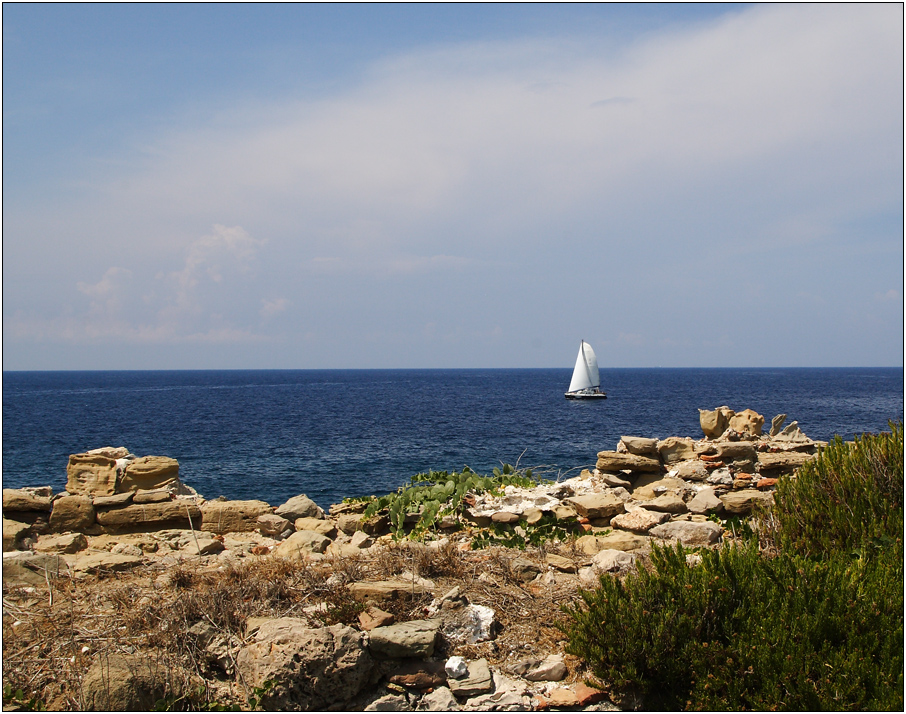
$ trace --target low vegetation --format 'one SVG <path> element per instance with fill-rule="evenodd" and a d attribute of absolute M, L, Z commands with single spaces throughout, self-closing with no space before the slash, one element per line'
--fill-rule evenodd
<path fill-rule="evenodd" d="M 567 651 L 584 659 L 594 674 L 618 693 L 643 696 L 646 708 L 670 710 L 903 710 L 903 426 L 891 423 L 891 433 L 863 436 L 850 445 L 837 438 L 818 458 L 778 484 L 774 509 L 755 520 L 748 535 L 736 544 L 698 554 L 690 566 L 690 552 L 680 548 L 654 548 L 650 569 L 642 568 L 622 581 L 603 576 L 597 589 L 582 592 L 582 603 L 565 607 Z"/>

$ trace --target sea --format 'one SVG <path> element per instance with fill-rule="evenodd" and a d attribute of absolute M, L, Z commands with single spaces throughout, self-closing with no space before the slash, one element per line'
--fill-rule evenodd
<path fill-rule="evenodd" d="M 595 464 L 597 451 L 614 449 L 622 435 L 664 438 L 674 436 L 702 437 L 698 410 L 727 406 L 737 411 L 749 408 L 763 415 L 769 428 L 773 416 L 786 413 L 811 439 L 822 440 L 888 430 L 888 422 L 904 419 L 903 368 L 782 369 L 600 369 L 606 400 L 576 401 L 564 399 L 572 369 L 241 370 L 189 371 L 4 371 L 2 389 L 2 480 L 4 488 L 49 485 L 57 492 L 65 489 L 68 455 L 104 446 L 125 446 L 135 455 L 161 455 L 178 459 L 181 480 L 207 498 L 261 499 L 275 506 L 303 492 L 324 508 L 347 497 L 389 493 L 427 470 L 460 470 L 464 465 L 484 474 L 505 463 L 528 467 L 552 480 L 567 478 Z"/>

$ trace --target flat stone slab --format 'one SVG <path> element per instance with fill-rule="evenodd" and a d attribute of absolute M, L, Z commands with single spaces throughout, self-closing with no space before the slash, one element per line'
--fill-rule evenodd
<path fill-rule="evenodd" d="M 662 467 L 660 459 L 628 453 L 622 453 L 614 451 L 602 451 L 597 454 L 596 468 L 600 471 L 623 471 L 627 470 L 635 472 L 660 472 Z"/>
<path fill-rule="evenodd" d="M 651 535 L 665 540 L 678 541 L 685 546 L 707 546 L 717 542 L 723 531 L 722 526 L 711 521 L 700 522 L 686 521 L 673 521 L 656 527 L 650 530 Z"/>
<path fill-rule="evenodd" d="M 373 629 L 369 634 L 369 648 L 373 656 L 381 658 L 431 657 L 434 652 L 436 638 L 441 626 L 441 621 L 436 619 L 405 622 Z"/>
<path fill-rule="evenodd" d="M 72 570 L 77 573 L 118 572 L 128 570 L 142 564 L 143 558 L 139 556 L 102 552 L 100 553 L 92 553 L 76 558 L 72 566 Z"/>
<path fill-rule="evenodd" d="M 670 519 L 670 514 L 666 512 L 657 512 L 643 508 L 638 508 L 632 511 L 615 516 L 610 523 L 613 527 L 628 531 L 637 534 L 647 534 L 654 527 Z"/>
<path fill-rule="evenodd" d="M 451 691 L 456 697 L 469 698 L 492 691 L 494 686 L 492 676 L 486 659 L 482 658 L 468 663 L 469 673 L 461 679 L 448 679 L 448 685 Z"/>
<path fill-rule="evenodd" d="M 418 582 L 399 580 L 389 580 L 385 581 L 365 581 L 349 584 L 347 588 L 355 600 L 363 601 L 369 598 L 379 600 L 400 596 L 411 596 L 428 592 L 428 588 Z"/>

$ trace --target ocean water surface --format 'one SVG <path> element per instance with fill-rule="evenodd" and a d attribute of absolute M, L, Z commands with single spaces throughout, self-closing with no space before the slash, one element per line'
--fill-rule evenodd
<path fill-rule="evenodd" d="M 325 508 L 345 497 L 391 492 L 419 471 L 460 469 L 464 464 L 484 473 L 504 462 L 548 469 L 550 477 L 575 475 L 577 469 L 593 466 L 598 450 L 614 449 L 621 435 L 701 437 L 698 410 L 727 405 L 738 411 L 750 408 L 764 415 L 767 425 L 776 414 L 785 413 L 810 437 L 821 440 L 886 430 L 888 420 L 903 420 L 903 370 L 899 368 L 832 369 L 601 369 L 601 381 L 609 399 L 591 402 L 565 400 L 571 369 L 161 371 L 3 372 L 3 487 L 51 485 L 56 492 L 65 488 L 67 455 L 103 446 L 125 446 L 137 455 L 165 455 L 179 460 L 181 479 L 208 498 L 261 499 L 275 505 L 304 492 Z"/>

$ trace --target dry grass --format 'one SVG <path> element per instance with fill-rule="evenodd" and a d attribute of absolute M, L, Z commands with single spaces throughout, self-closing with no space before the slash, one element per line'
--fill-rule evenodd
<path fill-rule="evenodd" d="M 575 587 L 554 585 L 531 588 L 518 580 L 510 564 L 516 556 L 542 563 L 544 551 L 519 552 L 500 548 L 471 552 L 449 542 L 438 547 L 401 543 L 351 556 L 296 562 L 264 556 L 245 558 L 223 568 L 206 570 L 193 563 L 175 566 L 164 572 L 145 567 L 123 574 L 78 579 L 63 577 L 54 582 L 50 591 L 42 587 L 10 589 L 4 586 L 3 627 L 3 682 L 50 709 L 75 710 L 84 706 L 80 680 L 96 658 L 113 653 L 144 653 L 164 664 L 178 685 L 174 692 L 191 687 L 195 697 L 177 702 L 178 707 L 200 708 L 215 702 L 245 704 L 242 686 L 229 662 L 214 662 L 205 650 L 207 639 L 198 632 L 214 633 L 236 644 L 244 639 L 249 617 L 304 617 L 314 626 L 341 623 L 358 626 L 357 616 L 365 605 L 352 600 L 346 586 L 356 581 L 389 579 L 408 573 L 434 581 L 438 595 L 458 585 L 471 602 L 493 608 L 500 628 L 494 641 L 458 647 L 442 642 L 437 655 L 461 654 L 466 657 L 486 657 L 491 664 L 506 664 L 528 656 L 561 651 L 562 634 L 556 627 L 562 603 L 575 597 Z M 431 595 L 393 599 L 379 604 L 401 621 L 423 618 Z"/>

